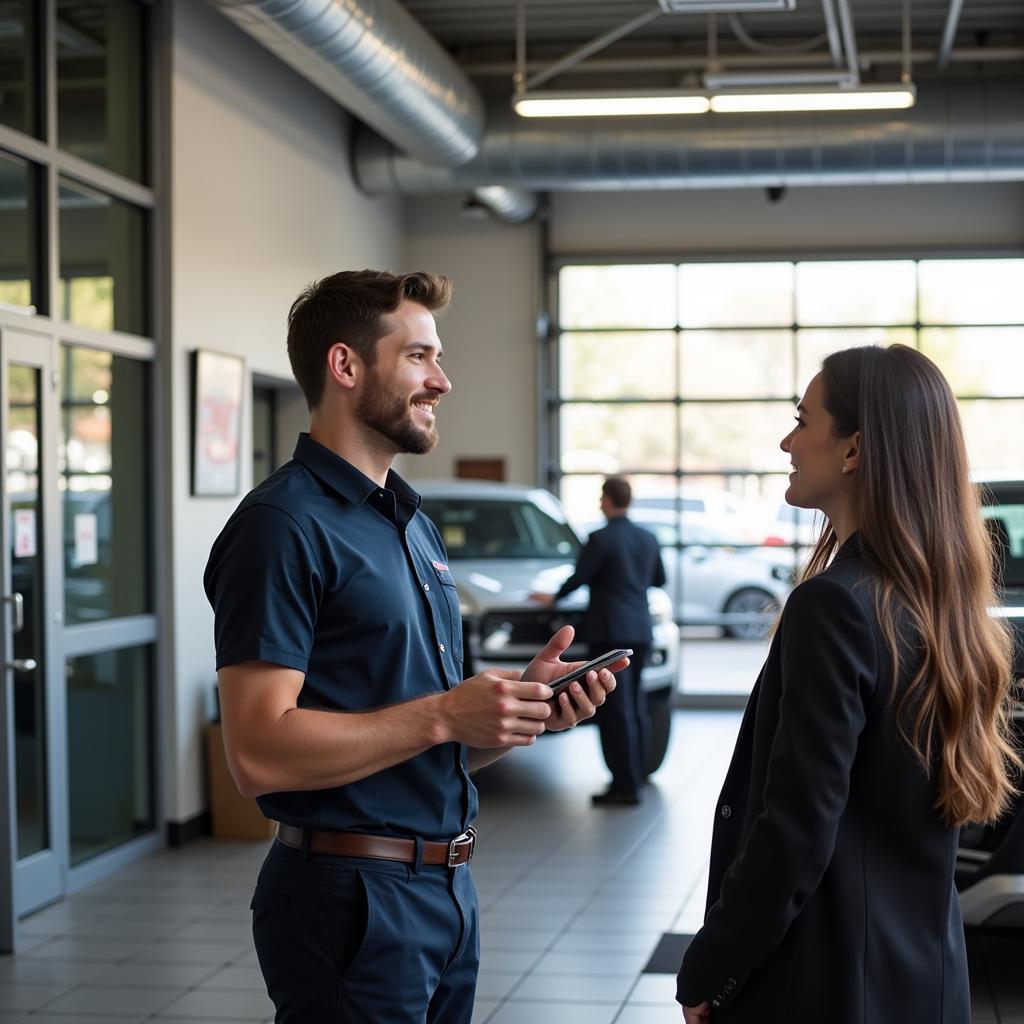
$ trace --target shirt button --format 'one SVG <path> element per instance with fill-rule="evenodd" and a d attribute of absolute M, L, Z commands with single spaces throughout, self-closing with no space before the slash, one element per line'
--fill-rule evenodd
<path fill-rule="evenodd" d="M 429 583 L 424 582 L 426 583 L 423 584 L 423 588 L 425 591 L 429 591 L 430 589 Z"/>
<path fill-rule="evenodd" d="M 731 817 L 732 811 L 730 805 L 722 805 L 720 812 L 722 818 L 727 820 Z"/>
<path fill-rule="evenodd" d="M 445 647 L 443 643 L 439 645 L 439 649 L 441 653 L 445 653 Z"/>

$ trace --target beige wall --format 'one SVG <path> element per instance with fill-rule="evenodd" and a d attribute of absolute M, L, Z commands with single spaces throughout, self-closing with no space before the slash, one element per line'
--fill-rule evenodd
<path fill-rule="evenodd" d="M 788 190 L 779 203 L 768 202 L 764 189 L 629 193 L 556 193 L 552 203 L 552 248 L 558 252 L 616 252 L 718 253 L 751 252 L 786 255 L 958 248 L 1024 247 L 1024 185 L 1015 183 L 899 186 L 823 187 Z"/>
<path fill-rule="evenodd" d="M 401 459 L 400 471 L 408 477 L 453 477 L 456 457 L 505 456 L 507 481 L 532 484 L 536 476 L 535 440 L 537 416 L 535 314 L 538 307 L 538 228 L 534 225 L 517 226 L 467 219 L 461 211 L 461 200 L 446 196 L 407 203 L 402 261 L 405 270 L 421 269 L 446 274 L 454 279 L 454 301 L 438 326 L 444 349 L 444 367 L 453 382 L 453 392 L 442 401 L 439 414 L 440 445 L 430 455 Z"/>
<path fill-rule="evenodd" d="M 202 573 L 212 541 L 240 499 L 190 498 L 189 409 L 189 353 L 199 346 L 244 356 L 248 371 L 278 378 L 291 378 L 284 345 L 286 313 L 303 284 L 334 269 L 370 266 L 398 269 L 401 211 L 396 200 L 368 200 L 353 186 L 348 169 L 348 120 L 335 105 L 205 3 L 181 0 L 173 7 L 171 97 L 171 328 L 164 428 L 171 441 L 169 580 L 164 580 L 171 640 L 164 665 L 167 699 L 164 710 L 166 812 L 171 822 L 187 821 L 206 807 L 201 739 L 209 715 L 214 681 L 213 619 L 202 589 Z M 248 403 L 243 413 L 242 494 L 251 486 L 251 432 Z"/>

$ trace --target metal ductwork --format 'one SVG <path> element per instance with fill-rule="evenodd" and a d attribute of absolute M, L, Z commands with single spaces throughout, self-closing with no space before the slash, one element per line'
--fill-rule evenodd
<path fill-rule="evenodd" d="M 228 18 L 401 150 L 426 163 L 449 165 L 463 164 L 477 155 L 483 129 L 483 103 L 475 86 L 427 31 L 395 0 L 209 0 Z"/>
<path fill-rule="evenodd" d="M 472 201 L 485 208 L 495 219 L 509 223 L 522 223 L 532 219 L 539 207 L 539 198 L 535 193 L 500 185 L 489 185 L 473 188 Z"/>
<path fill-rule="evenodd" d="M 488 126 L 478 157 L 457 169 L 440 169 L 400 154 L 371 131 L 358 132 L 355 142 L 355 174 L 367 192 L 417 194 L 462 192 L 495 183 L 521 189 L 553 191 L 710 188 L 1024 180 L 1024 81 L 919 83 L 917 106 L 906 111 L 869 113 L 721 115 L 624 121 L 620 119 L 522 120 L 504 107 L 488 111 Z"/>

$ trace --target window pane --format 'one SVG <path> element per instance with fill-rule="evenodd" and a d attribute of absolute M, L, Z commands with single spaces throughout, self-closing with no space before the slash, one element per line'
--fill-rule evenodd
<path fill-rule="evenodd" d="M 71 865 L 77 864 L 153 829 L 154 825 L 151 726 L 151 706 L 152 648 L 145 646 L 68 659 L 67 670 L 68 787 Z"/>
<path fill-rule="evenodd" d="M 564 406 L 561 411 L 561 464 L 564 471 L 615 473 L 628 469 L 647 469 L 670 470 L 675 469 L 675 406 L 670 404 L 620 405 L 594 404 Z"/>
<path fill-rule="evenodd" d="M 0 302 L 26 307 L 39 304 L 38 260 L 36 251 L 38 216 L 34 175 L 29 164 L 14 158 L 0 156 Z"/>
<path fill-rule="evenodd" d="M 64 350 L 63 442 L 61 447 L 64 496 L 65 617 L 68 625 L 151 612 L 150 543 L 148 492 L 148 364 L 94 350 L 67 346 Z"/>
<path fill-rule="evenodd" d="M 0 124 L 28 134 L 39 135 L 39 116 L 40 102 L 36 62 L 38 53 L 39 10 L 42 6 L 38 0 L 7 0 L 0 8 Z"/>
<path fill-rule="evenodd" d="M 789 326 L 793 321 L 793 265 L 789 263 L 768 263 L 724 264 L 686 264 L 679 267 L 679 324 L 690 327 L 735 326 Z"/>
<path fill-rule="evenodd" d="M 782 472 L 789 466 L 789 456 L 781 451 L 779 444 L 792 428 L 793 405 L 788 402 L 720 402 L 720 403 L 683 404 L 681 434 L 683 469 L 693 471 L 747 470 Z"/>
<path fill-rule="evenodd" d="M 964 424 L 970 466 L 974 470 L 1008 472 L 1020 475 L 1022 470 L 1022 459 L 1020 442 L 1021 426 L 1024 421 L 1024 400 L 969 400 L 958 403 Z"/>
<path fill-rule="evenodd" d="M 837 262 L 801 262 L 796 265 L 796 292 L 797 322 L 803 325 L 866 325 L 911 324 L 916 321 L 916 269 L 913 261 L 841 261 Z"/>
<path fill-rule="evenodd" d="M 566 398 L 667 398 L 674 397 L 675 355 L 675 332 L 563 334 L 560 340 L 560 392 Z"/>
<path fill-rule="evenodd" d="M 674 327 L 676 320 L 676 271 L 673 265 L 623 265 L 619 266 L 570 266 L 562 269 L 559 278 L 559 322 L 562 327 Z"/>
<path fill-rule="evenodd" d="M 925 323 L 954 324 L 971 324 L 1024 323 L 1024 259 L 977 259 L 973 260 L 925 260 L 920 262 L 921 321 Z"/>
<path fill-rule="evenodd" d="M 847 348 L 871 345 L 887 346 L 898 343 L 916 347 L 916 336 L 913 328 L 891 328 L 876 327 L 850 329 L 834 328 L 801 330 L 797 332 L 797 394 L 802 397 L 811 379 L 820 371 L 822 362 L 827 355 Z"/>
<path fill-rule="evenodd" d="M 1024 328 L 1017 327 L 991 328 L 935 328 L 921 330 L 921 350 L 940 367 L 957 394 L 967 395 L 1024 396 Z"/>
<path fill-rule="evenodd" d="M 99 330 L 116 330 L 145 335 L 148 324 L 148 262 L 146 258 L 146 217 L 144 211 L 112 197 L 62 179 L 59 190 L 59 210 L 61 301 L 62 317 L 74 323 Z"/>
<path fill-rule="evenodd" d="M 749 331 L 684 331 L 681 336 L 680 393 L 685 398 L 793 397 L 793 347 L 791 331 Z"/>
<path fill-rule="evenodd" d="M 71 153 L 139 181 L 146 180 L 145 143 L 146 67 L 145 8 L 136 0 L 56 0 L 58 146 Z"/>

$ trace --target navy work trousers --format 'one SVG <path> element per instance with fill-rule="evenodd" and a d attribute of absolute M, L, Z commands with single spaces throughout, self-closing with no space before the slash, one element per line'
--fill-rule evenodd
<path fill-rule="evenodd" d="M 479 960 L 479 915 L 475 886 L 468 867 L 420 866 L 391 861 L 304 854 L 275 840 L 262 867 L 252 901 L 254 940 L 268 993 L 276 1008 L 275 1024 L 470 1024 Z"/>
<path fill-rule="evenodd" d="M 641 672 L 649 657 L 651 645 L 621 644 L 620 646 L 632 646 L 634 650 L 629 667 L 616 673 L 616 687 L 594 717 L 599 729 L 602 750 L 606 764 L 612 774 L 611 791 L 629 795 L 638 794 L 645 778 L 645 769 L 650 741 L 650 725 L 645 693 L 641 683 Z M 589 656 L 592 660 L 604 652 L 601 648 L 591 647 Z"/>

